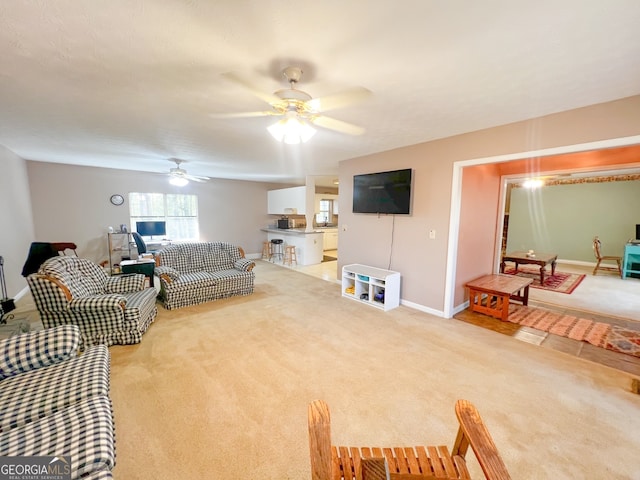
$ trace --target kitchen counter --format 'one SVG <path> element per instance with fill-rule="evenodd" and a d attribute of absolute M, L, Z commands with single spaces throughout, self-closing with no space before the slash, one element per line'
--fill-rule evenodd
<path fill-rule="evenodd" d="M 295 245 L 297 260 L 299 265 L 311 265 L 321 263 L 323 258 L 323 232 L 314 230 L 308 231 L 304 228 L 288 229 L 278 229 L 274 227 L 267 227 L 260 230 L 267 233 L 268 241 L 279 238 L 284 240 L 284 245 Z"/>
<path fill-rule="evenodd" d="M 286 235 L 299 235 L 320 234 L 324 232 L 320 229 L 316 229 L 308 231 L 304 228 L 279 229 L 275 227 L 268 227 L 260 230 L 267 232 L 271 232 Z"/>

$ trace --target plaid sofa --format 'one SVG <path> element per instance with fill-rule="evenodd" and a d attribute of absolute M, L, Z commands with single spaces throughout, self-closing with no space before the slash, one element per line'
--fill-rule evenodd
<path fill-rule="evenodd" d="M 172 244 L 156 253 L 156 274 L 160 279 L 161 286 L 160 297 L 166 309 L 174 309 L 237 295 L 247 295 L 253 293 L 255 274 L 252 270 L 256 263 L 244 257 L 244 251 L 239 247 L 223 242 L 199 242 L 195 243 Z"/>
<path fill-rule="evenodd" d="M 45 329 L 64 324 L 73 324 L 78 325 L 85 345 L 102 344 L 108 345 L 140 343 L 143 334 L 157 315 L 156 297 L 158 292 L 153 288 L 144 288 L 145 277 L 141 274 L 108 276 L 99 266 L 89 260 L 70 256 L 59 256 L 46 260 L 37 272 L 26 277 Z"/>
<path fill-rule="evenodd" d="M 71 478 L 112 479 L 111 472 L 115 464 L 115 440 L 112 405 L 109 395 L 110 356 L 106 345 L 91 346 L 78 357 L 78 351 L 81 340 L 80 329 L 74 325 L 64 325 L 15 336 L 0 341 L 0 456 L 70 456 Z"/>

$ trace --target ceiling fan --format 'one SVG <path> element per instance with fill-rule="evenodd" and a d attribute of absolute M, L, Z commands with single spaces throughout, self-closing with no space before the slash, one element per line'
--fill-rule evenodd
<path fill-rule="evenodd" d="M 209 177 L 192 175 L 188 174 L 186 170 L 179 166 L 185 161 L 173 158 L 169 160 L 176 163 L 176 167 L 171 168 L 167 174 L 170 178 L 170 183 L 177 186 L 182 186 L 186 185 L 190 181 L 201 182 L 205 182 L 210 179 Z"/>
<path fill-rule="evenodd" d="M 251 82 L 232 72 L 223 74 L 224 77 L 248 90 L 253 94 L 266 102 L 271 106 L 270 110 L 250 112 L 211 114 L 211 116 L 219 118 L 232 118 L 270 116 L 281 116 L 284 122 L 290 119 L 294 119 L 324 128 L 351 135 L 359 135 L 365 132 L 363 127 L 325 116 L 324 112 L 348 106 L 366 99 L 370 97 L 372 93 L 364 87 L 354 87 L 343 92 L 323 97 L 314 98 L 308 93 L 297 88 L 303 73 L 301 68 L 293 66 L 288 66 L 282 72 L 290 87 L 278 90 L 272 94 L 266 93 L 254 86 Z"/>

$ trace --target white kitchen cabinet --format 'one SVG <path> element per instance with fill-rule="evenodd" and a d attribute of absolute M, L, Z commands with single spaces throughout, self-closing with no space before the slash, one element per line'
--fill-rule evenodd
<path fill-rule="evenodd" d="M 285 246 L 292 245 L 296 247 L 297 265 L 312 265 L 321 263 L 323 258 L 322 247 L 322 233 L 316 232 L 303 232 L 292 230 L 286 230 L 266 229 L 268 240 L 277 239 L 282 239 Z"/>
<path fill-rule="evenodd" d="M 306 186 L 301 186 L 299 187 L 295 187 L 273 190 L 268 191 L 268 214 L 276 214 L 280 215 L 287 214 L 291 214 L 306 215 Z"/>
<path fill-rule="evenodd" d="M 338 250 L 338 229 L 323 229 L 324 233 L 323 244 L 323 250 Z"/>

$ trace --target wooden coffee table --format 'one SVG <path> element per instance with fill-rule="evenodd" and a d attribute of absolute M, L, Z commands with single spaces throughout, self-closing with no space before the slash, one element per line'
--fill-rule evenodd
<path fill-rule="evenodd" d="M 501 273 L 504 273 L 505 267 L 505 262 L 509 261 L 515 263 L 515 270 L 517 273 L 519 264 L 532 264 L 540 266 L 540 284 L 544 286 L 545 266 L 551 263 L 551 275 L 555 275 L 555 270 L 557 258 L 557 254 L 539 253 L 530 254 L 524 251 L 516 251 L 507 254 L 502 257 L 501 267 Z"/>
<path fill-rule="evenodd" d="M 506 321 L 508 320 L 508 309 L 510 300 L 522 301 L 523 305 L 528 305 L 529 286 L 534 279 L 502 274 L 491 274 L 479 278 L 467 283 L 465 286 L 469 289 L 469 301 L 471 311 L 475 311 L 481 313 Z"/>

